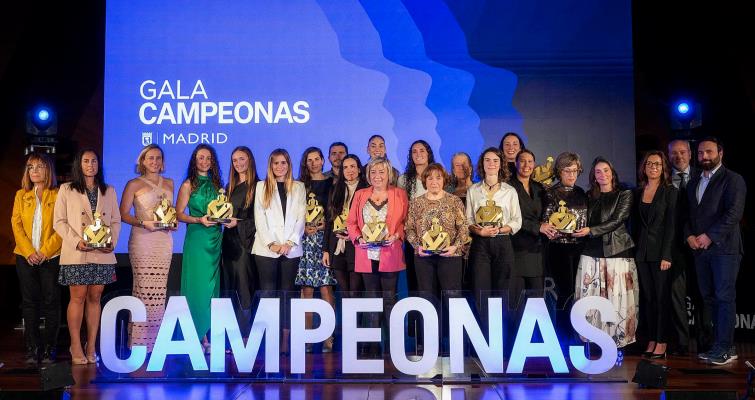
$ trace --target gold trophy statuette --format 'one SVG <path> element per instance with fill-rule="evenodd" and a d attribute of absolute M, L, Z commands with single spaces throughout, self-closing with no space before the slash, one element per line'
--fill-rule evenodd
<path fill-rule="evenodd" d="M 422 246 L 426 254 L 439 254 L 445 251 L 445 250 L 450 244 L 450 238 L 448 233 L 444 231 L 442 226 L 439 223 L 439 219 L 435 217 L 432 220 L 432 224 L 430 230 L 424 233 L 422 237 Z"/>
<path fill-rule="evenodd" d="M 337 234 L 341 234 L 343 235 L 347 233 L 347 226 L 346 222 L 348 217 L 349 211 L 348 207 L 344 207 L 342 213 L 335 218 L 333 224 L 333 232 Z"/>
<path fill-rule="evenodd" d="M 496 205 L 494 200 L 489 197 L 485 205 L 480 207 L 476 210 L 475 217 L 475 223 L 482 227 L 489 226 L 499 226 L 502 220 L 503 215 L 501 207 Z"/>
<path fill-rule="evenodd" d="M 559 232 L 567 234 L 573 233 L 576 229 L 577 221 L 577 215 L 571 213 L 565 205 L 565 201 L 561 200 L 559 203 L 559 207 L 557 211 L 551 214 L 549 221 Z"/>
<path fill-rule="evenodd" d="M 156 228 L 160 230 L 169 230 L 177 227 L 177 220 L 176 211 L 169 199 L 163 196 L 160 202 L 153 211 L 153 214 Z"/>
<path fill-rule="evenodd" d="M 315 227 L 319 226 L 322 222 L 324 218 L 324 209 L 319 203 L 314 193 L 310 193 L 308 202 L 307 202 L 305 219 L 306 225 L 311 227 Z"/>
<path fill-rule="evenodd" d="M 547 187 L 551 185 L 555 176 L 554 161 L 553 156 L 548 156 L 545 164 L 540 165 L 535 168 L 532 175 L 533 180 L 542 184 Z"/>
<path fill-rule="evenodd" d="M 373 211 L 371 214 L 371 221 L 365 223 L 361 230 L 363 238 L 369 247 L 380 247 L 387 244 L 386 238 L 388 235 L 386 223 L 377 219 L 378 215 Z"/>
<path fill-rule="evenodd" d="M 83 239 L 87 247 L 93 249 L 97 249 L 108 248 L 112 246 L 111 228 L 102 224 L 101 215 L 99 212 L 94 212 L 94 222 L 83 230 Z"/>
<path fill-rule="evenodd" d="M 233 209 L 233 205 L 229 202 L 224 189 L 219 189 L 217 198 L 209 203 L 207 207 L 207 213 L 208 219 L 209 221 L 226 224 L 232 221 Z"/>

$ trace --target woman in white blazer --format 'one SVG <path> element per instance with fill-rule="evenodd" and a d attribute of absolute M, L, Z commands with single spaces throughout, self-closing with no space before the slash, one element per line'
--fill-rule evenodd
<path fill-rule="evenodd" d="M 269 155 L 266 179 L 257 183 L 254 210 L 256 230 L 254 243 L 252 249 L 259 276 L 258 282 L 263 297 L 277 297 L 269 292 L 276 291 L 295 291 L 294 282 L 302 252 L 302 240 L 305 224 L 306 202 L 306 191 L 303 183 L 293 179 L 290 157 L 285 149 L 276 149 Z M 283 336 L 281 342 L 281 351 L 285 353 L 288 348 L 288 321 L 284 321 Z"/>

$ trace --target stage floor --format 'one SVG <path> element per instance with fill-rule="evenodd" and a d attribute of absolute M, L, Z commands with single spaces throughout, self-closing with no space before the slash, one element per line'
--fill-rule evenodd
<path fill-rule="evenodd" d="M 447 399 L 462 400 L 485 399 L 565 399 L 658 399 L 662 389 L 641 389 L 631 381 L 640 356 L 627 355 L 622 365 L 615 367 L 610 374 L 610 379 L 596 379 L 588 381 L 577 376 L 555 379 L 536 374 L 512 377 L 506 382 L 471 381 L 463 384 L 441 380 L 412 382 L 402 379 L 357 383 L 337 382 L 304 382 L 295 380 L 308 377 L 283 375 L 277 380 L 266 382 L 230 378 L 232 374 L 221 382 L 209 382 L 210 376 L 192 380 L 138 381 L 147 377 L 142 372 L 131 375 L 138 380 L 121 379 L 115 383 L 112 375 L 104 374 L 101 365 L 73 366 L 72 373 L 76 383 L 70 390 L 71 398 L 78 399 L 160 400 L 165 399 L 258 399 L 273 400 L 296 399 L 346 399 L 350 400 L 371 399 Z M 694 356 L 672 357 L 661 363 L 670 367 L 667 390 L 682 390 L 701 391 L 724 390 L 738 391 L 738 397 L 745 393 L 747 370 L 744 361 L 755 357 L 755 346 L 748 343 L 741 343 L 737 346 L 740 359 L 725 367 L 714 367 L 698 362 Z M 26 391 L 30 398 L 39 398 L 39 393 L 28 393 L 40 389 L 40 377 L 38 369 L 28 368 L 21 360 L 21 332 L 4 328 L 0 336 L 0 360 L 4 365 L 0 370 L 0 398 L 16 391 Z M 322 354 L 309 354 L 307 360 L 308 370 L 316 371 L 329 368 L 340 363 L 340 353 Z M 65 353 L 58 362 L 70 362 Z M 281 370 L 288 370 L 287 362 L 281 362 Z"/>

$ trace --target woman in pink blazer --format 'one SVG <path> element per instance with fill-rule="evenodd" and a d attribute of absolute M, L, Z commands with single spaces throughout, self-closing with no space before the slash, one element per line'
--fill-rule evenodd
<path fill-rule="evenodd" d="M 365 289 L 369 292 L 381 292 L 385 301 L 385 317 L 387 322 L 395 300 L 398 272 L 405 269 L 403 242 L 405 235 L 404 226 L 408 210 L 408 199 L 405 190 L 389 185 L 392 179 L 393 169 L 389 161 L 384 158 L 372 158 L 366 167 L 367 179 L 371 186 L 356 192 L 351 205 L 347 222 L 349 237 L 355 246 L 355 271 L 362 274 Z M 386 245 L 381 247 L 370 247 L 362 236 L 362 229 L 366 221 L 370 222 L 372 218 L 385 222 L 387 228 Z"/>
<path fill-rule="evenodd" d="M 99 155 L 92 149 L 84 149 L 77 153 L 72 166 L 72 182 L 61 185 L 56 201 L 54 212 L 54 229 L 62 238 L 62 243 L 58 284 L 69 286 L 70 298 L 67 310 L 67 321 L 71 342 L 70 350 L 73 364 L 96 363 L 95 345 L 99 327 L 101 308 L 100 299 L 105 285 L 115 281 L 115 270 L 116 260 L 113 252 L 119 236 L 121 220 L 116 192 L 113 187 L 106 184 Z M 99 213 L 102 225 L 110 227 L 111 237 L 111 246 L 100 249 L 89 249 L 83 239 L 83 232 L 86 227 L 94 223 L 94 213 Z M 80 339 L 82 322 L 86 310 L 87 339 L 85 353 Z"/>

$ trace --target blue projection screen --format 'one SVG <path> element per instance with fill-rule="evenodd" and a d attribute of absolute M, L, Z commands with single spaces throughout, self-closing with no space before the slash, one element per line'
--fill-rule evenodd
<path fill-rule="evenodd" d="M 566 150 L 578 152 L 586 165 L 598 154 L 613 160 L 623 181 L 634 180 L 634 128 L 630 0 L 565 2 L 555 0 L 513 1 L 457 0 L 400 1 L 396 0 L 273 0 L 181 1 L 108 0 L 106 11 L 106 61 L 105 78 L 104 163 L 107 180 L 121 193 L 126 182 L 135 176 L 135 160 L 143 144 L 157 143 L 166 151 L 166 175 L 176 180 L 176 191 L 185 176 L 190 154 L 197 143 L 211 143 L 218 151 L 222 171 L 227 181 L 231 150 L 240 144 L 251 147 L 264 178 L 268 154 L 278 146 L 289 150 L 296 172 L 302 151 L 310 145 L 326 150 L 332 141 L 344 141 L 353 153 L 366 158 L 366 140 L 375 133 L 385 136 L 389 159 L 403 171 L 411 141 L 424 138 L 433 147 L 437 160 L 448 166 L 453 152 L 466 151 L 475 161 L 483 147 L 497 145 L 503 132 L 518 131 L 540 161 Z M 125 226 L 116 251 L 126 253 L 129 230 Z M 183 227 L 174 236 L 174 252 L 182 252 Z"/>

